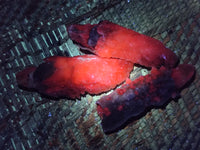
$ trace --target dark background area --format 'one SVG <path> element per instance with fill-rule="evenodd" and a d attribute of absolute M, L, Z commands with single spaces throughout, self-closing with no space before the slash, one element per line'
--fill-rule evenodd
<path fill-rule="evenodd" d="M 200 2 L 197 0 L 170 0 L 166 1 L 154 0 L 117 0 L 113 1 L 99 0 L 64 0 L 60 1 L 54 0 L 1 0 L 0 3 L 0 149 L 4 150 L 37 150 L 41 149 L 56 150 L 58 149 L 63 150 L 79 149 L 84 150 L 103 149 L 131 149 L 140 150 L 155 149 L 164 150 L 168 149 L 177 150 L 200 149 L 200 59 Z M 186 63 L 193 64 L 196 68 L 196 75 L 192 84 L 181 92 L 181 97 L 176 101 L 172 101 L 167 105 L 165 109 L 154 109 L 149 112 L 143 117 L 129 124 L 124 129 L 106 136 L 102 130 L 100 123 L 101 121 L 96 112 L 96 101 L 101 95 L 85 95 L 79 100 L 59 99 L 61 100 L 48 99 L 35 92 L 25 91 L 19 88 L 16 82 L 15 74 L 26 67 L 32 65 L 37 65 L 41 63 L 43 58 L 56 55 L 71 56 L 83 54 L 72 42 L 68 37 L 66 26 L 76 23 L 97 23 L 101 20 L 108 20 L 160 40 L 169 48 L 177 54 L 180 59 L 180 63 Z M 136 68 L 131 76 L 144 74 L 146 69 Z"/>

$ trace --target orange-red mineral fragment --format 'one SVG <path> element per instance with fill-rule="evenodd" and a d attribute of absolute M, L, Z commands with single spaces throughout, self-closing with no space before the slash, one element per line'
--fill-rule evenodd
<path fill-rule="evenodd" d="M 57 97 L 63 97 L 78 98 L 85 93 L 96 94 L 111 90 L 124 81 L 125 81 L 133 67 L 133 63 L 122 60 L 116 59 L 111 59 L 103 58 L 93 55 L 81 55 L 83 56 L 69 57 L 51 57 L 44 59 L 44 63 L 43 63 L 37 67 L 30 67 L 23 70 L 16 75 L 18 84 L 23 87 L 36 90 L 41 93 L 48 96 Z"/>
<path fill-rule="evenodd" d="M 99 56 L 103 57 L 112 58 L 118 58 L 130 61 L 137 64 L 148 67 L 155 67 L 159 68 L 160 66 L 164 66 L 168 68 L 172 68 L 176 65 L 178 61 L 178 57 L 169 49 L 164 46 L 160 41 L 155 39 L 126 28 L 108 21 L 102 21 L 98 24 L 91 25 L 89 24 L 83 25 L 75 24 L 68 27 L 68 32 L 70 37 L 73 41 L 81 46 L 81 48 L 88 50 Z"/>
<path fill-rule="evenodd" d="M 120 87 L 116 89 L 111 93 L 102 97 L 96 102 L 97 106 L 97 111 L 102 120 L 102 127 L 105 133 L 110 133 L 116 131 L 123 128 L 131 119 L 137 119 L 147 112 L 152 108 L 162 107 L 169 102 L 170 98 L 176 98 L 179 94 L 182 89 L 191 82 L 193 78 L 195 73 L 195 69 L 193 65 L 187 64 L 182 64 L 177 67 L 173 69 L 169 69 L 162 67 L 158 69 L 153 68 L 150 74 L 145 76 L 141 76 L 136 79 L 128 84 L 125 84 Z"/>

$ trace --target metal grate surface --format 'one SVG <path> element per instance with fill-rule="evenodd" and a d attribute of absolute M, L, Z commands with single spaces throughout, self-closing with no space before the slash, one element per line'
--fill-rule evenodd
<path fill-rule="evenodd" d="M 0 149 L 4 150 L 22 150 L 20 149 L 35 150 L 43 149 L 54 150 L 69 150 L 73 149 L 78 150 L 109 149 L 113 150 L 117 149 L 126 150 L 132 149 L 143 150 L 164 150 L 169 149 L 176 150 L 200 149 L 200 51 L 200 1 L 196 0 L 170 0 L 166 1 L 154 0 L 129 0 L 123 1 L 117 0 L 113 1 L 99 0 L 65 0 L 61 1 L 51 0 L 36 1 L 26 0 L 0 0 L 0 105 Z M 124 129 L 116 133 L 105 135 L 101 129 L 100 120 L 96 111 L 96 101 L 101 95 L 93 96 L 87 95 L 76 101 L 66 99 L 54 100 L 46 99 L 37 93 L 25 91 L 18 88 L 15 77 L 15 73 L 32 64 L 37 65 L 42 62 L 43 58 L 55 55 L 73 56 L 82 54 L 68 37 L 65 26 L 74 23 L 97 23 L 101 20 L 105 19 L 161 40 L 166 46 L 174 51 L 180 58 L 180 62 L 192 64 L 196 67 L 196 75 L 193 83 L 181 93 L 182 97 L 176 101 L 172 101 L 167 105 L 165 109 L 153 109 L 142 118 L 130 124 Z M 134 73 L 142 74 L 144 69 L 136 68 Z"/>

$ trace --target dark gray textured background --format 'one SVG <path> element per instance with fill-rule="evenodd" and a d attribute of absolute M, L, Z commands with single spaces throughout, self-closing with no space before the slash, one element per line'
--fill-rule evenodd
<path fill-rule="evenodd" d="M 128 0 L 124 1 L 88 0 L 67 0 L 63 1 L 51 0 L 34 1 L 28 0 L 1 0 L 0 3 L 0 149 L 4 150 L 17 150 L 62 149 L 67 150 L 110 149 L 114 150 L 118 149 L 125 150 L 135 149 L 139 150 L 154 149 L 152 150 L 170 149 L 175 150 L 186 149 L 200 149 L 200 88 L 200 62 L 199 58 L 200 54 L 200 2 L 197 0 Z M 101 129 L 100 120 L 96 111 L 96 101 L 101 95 L 94 96 L 88 95 L 82 97 L 80 101 L 75 101 L 64 99 L 57 101 L 47 99 L 35 92 L 24 91 L 18 88 L 14 74 L 30 65 L 37 65 L 42 62 L 43 58 L 55 55 L 66 55 L 73 56 L 82 54 L 68 37 L 65 25 L 69 25 L 73 23 L 97 23 L 101 20 L 105 19 L 161 40 L 164 44 L 178 55 L 181 63 L 189 63 L 195 65 L 196 69 L 196 76 L 193 83 L 181 93 L 182 97 L 177 102 L 172 101 L 167 105 L 165 109 L 153 109 L 142 118 L 130 124 L 124 129 L 120 131 L 106 136 Z M 144 73 L 145 69 L 136 68 L 132 75 L 136 74 L 139 75 Z"/>

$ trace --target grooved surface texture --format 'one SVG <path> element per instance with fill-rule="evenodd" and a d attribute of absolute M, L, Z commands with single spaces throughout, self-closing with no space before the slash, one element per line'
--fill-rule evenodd
<path fill-rule="evenodd" d="M 186 150 L 190 149 L 195 150 L 200 149 L 200 40 L 200 0 L 194 0 L 121 0 L 110 1 L 102 0 L 64 0 L 60 1 L 54 0 L 0 0 L 0 149 L 5 150 L 73 150 L 92 150 L 96 149 L 105 150 L 109 149 L 114 150 L 118 149 L 123 150 L 128 150 L 132 149 L 139 150 Z M 73 23 L 97 23 L 101 20 L 108 20 L 160 40 L 169 48 L 177 54 L 181 63 L 186 63 L 193 64 L 196 68 L 196 75 L 194 80 L 190 86 L 181 92 L 181 97 L 176 101 L 172 101 L 167 105 L 165 109 L 154 109 L 149 112 L 143 117 L 131 123 L 124 129 L 109 135 L 104 134 L 101 127 L 99 118 L 96 111 L 96 101 L 101 95 L 85 95 L 79 100 L 74 101 L 66 99 L 55 100 L 42 97 L 39 93 L 25 91 L 18 88 L 14 74 L 30 65 L 37 65 L 41 63 L 43 58 L 56 55 L 69 56 L 82 55 L 77 46 L 75 46 L 69 38 L 65 27 Z M 146 71 L 140 68 L 136 68 L 132 74 L 141 75 Z"/>

